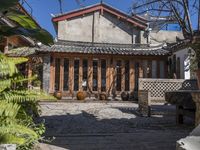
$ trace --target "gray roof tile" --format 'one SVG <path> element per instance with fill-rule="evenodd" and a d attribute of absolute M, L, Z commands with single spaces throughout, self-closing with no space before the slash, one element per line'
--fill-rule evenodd
<path fill-rule="evenodd" d="M 96 43 L 86 42 L 70 41 L 66 41 L 60 40 L 53 45 L 51 47 L 43 46 L 39 49 L 39 51 L 44 52 L 57 52 L 76 53 L 96 54 L 100 54 L 127 55 L 161 55 L 169 55 L 170 53 L 170 51 L 165 49 L 162 45 L 158 46 L 150 46 L 146 44 L 124 44 L 104 43 Z"/>

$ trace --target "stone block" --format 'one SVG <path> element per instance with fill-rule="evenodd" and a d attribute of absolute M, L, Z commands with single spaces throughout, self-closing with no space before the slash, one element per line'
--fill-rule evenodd
<path fill-rule="evenodd" d="M 0 150 L 16 150 L 16 144 L 1 144 L 0 146 Z"/>
<path fill-rule="evenodd" d="M 150 113 L 150 107 L 151 103 L 150 105 L 149 94 L 151 94 L 147 91 L 139 90 L 138 93 L 138 97 L 139 111 L 143 116 L 149 116 L 149 118 L 151 114 Z"/>

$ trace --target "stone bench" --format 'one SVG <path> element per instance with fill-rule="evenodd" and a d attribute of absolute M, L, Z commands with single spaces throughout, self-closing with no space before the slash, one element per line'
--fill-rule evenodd
<path fill-rule="evenodd" d="M 195 125 L 198 125 L 200 122 L 200 90 L 180 90 L 178 91 L 166 92 L 166 100 L 171 104 L 176 105 L 176 118 L 177 124 L 183 124 L 184 120 L 184 116 L 188 116 L 189 117 L 195 118 Z"/>
<path fill-rule="evenodd" d="M 192 80 L 176 79 L 148 79 L 140 78 L 139 81 L 138 94 L 138 98 L 139 110 L 142 115 L 151 117 L 151 105 L 157 103 L 166 103 L 165 94 L 165 93 L 170 91 L 187 90 L 194 90 L 198 89 L 197 82 L 196 80 Z"/>

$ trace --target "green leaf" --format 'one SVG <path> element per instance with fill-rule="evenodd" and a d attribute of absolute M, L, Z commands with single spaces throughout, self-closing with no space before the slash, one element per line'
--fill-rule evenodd
<path fill-rule="evenodd" d="M 9 11 L 6 15 L 6 17 L 13 21 L 22 27 L 28 29 L 35 29 L 39 28 L 37 24 L 35 22 L 30 16 L 26 15 L 19 11 L 15 10 L 13 10 Z"/>
<path fill-rule="evenodd" d="M 7 9 L 16 5 L 18 5 L 16 4 L 20 1 L 18 0 L 1 0 L 0 3 L 0 11 L 3 11 Z"/>

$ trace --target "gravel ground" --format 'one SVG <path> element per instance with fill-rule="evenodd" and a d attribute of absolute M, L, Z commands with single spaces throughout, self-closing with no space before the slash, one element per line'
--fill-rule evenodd
<path fill-rule="evenodd" d="M 41 104 L 42 112 L 41 119 L 44 119 L 47 128 L 46 137 L 55 137 L 56 139 L 52 141 L 51 145 L 47 144 L 41 144 L 42 149 L 49 150 L 47 149 L 60 150 L 64 149 L 73 150 L 110 150 L 158 150 L 162 149 L 170 150 L 175 149 L 175 145 L 177 140 L 186 136 L 187 136 L 192 129 L 191 123 L 188 121 L 186 125 L 178 126 L 175 123 L 175 108 L 172 106 L 162 105 L 154 106 L 154 115 L 151 117 L 144 117 L 140 116 L 137 110 L 138 106 L 137 104 L 128 102 L 126 103 L 116 103 L 118 102 L 106 103 L 69 103 L 59 102 L 53 103 L 43 102 Z"/>

